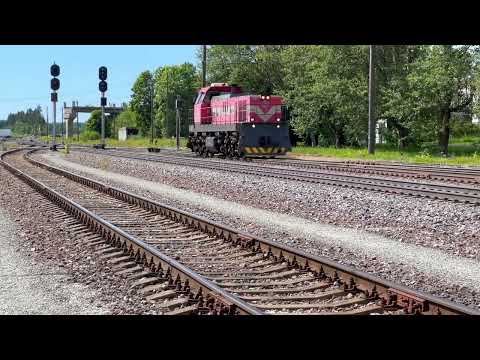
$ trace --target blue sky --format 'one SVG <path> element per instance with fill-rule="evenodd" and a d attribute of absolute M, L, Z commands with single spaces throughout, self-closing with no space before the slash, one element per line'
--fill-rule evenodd
<path fill-rule="evenodd" d="M 62 46 L 58 45 L 12 46 L 0 45 L 0 120 L 6 119 L 9 113 L 27 109 L 39 105 L 44 109 L 48 106 L 51 121 L 52 107 L 50 100 L 50 66 L 55 61 L 61 67 L 58 109 L 66 102 L 71 105 L 72 100 L 78 100 L 79 104 L 100 104 L 100 94 L 98 90 L 98 68 L 103 65 L 108 68 L 108 90 L 106 95 L 108 102 L 118 104 L 129 101 L 133 83 L 138 75 L 145 70 L 152 70 L 160 66 L 189 62 L 196 64 L 195 53 L 197 46 L 193 45 L 164 45 L 146 46 L 134 45 L 130 46 L 76 45 Z M 89 116 L 84 113 L 79 119 L 84 122 Z"/>

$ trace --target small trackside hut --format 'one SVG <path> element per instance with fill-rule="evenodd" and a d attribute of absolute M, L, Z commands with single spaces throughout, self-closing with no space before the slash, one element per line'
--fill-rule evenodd
<path fill-rule="evenodd" d="M 199 89 L 194 105 L 193 124 L 189 126 L 189 136 L 187 146 L 194 152 L 205 157 L 220 154 L 228 158 L 251 156 L 267 156 L 272 157 L 286 154 L 291 148 L 288 124 L 283 115 L 283 101 L 280 96 L 260 95 L 252 95 L 244 94 L 239 86 L 222 83 L 214 83 L 209 86 Z"/>

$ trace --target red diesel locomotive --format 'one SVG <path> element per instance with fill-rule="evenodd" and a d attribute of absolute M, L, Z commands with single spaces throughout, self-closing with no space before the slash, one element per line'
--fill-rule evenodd
<path fill-rule="evenodd" d="M 278 96 L 252 95 L 244 94 L 239 86 L 222 83 L 214 83 L 209 86 L 199 90 L 194 105 L 193 124 L 189 126 L 189 137 L 187 145 L 193 152 L 205 157 L 221 154 L 226 157 L 265 156 L 285 155 L 291 148 L 288 125 L 282 114 L 283 100 Z"/>

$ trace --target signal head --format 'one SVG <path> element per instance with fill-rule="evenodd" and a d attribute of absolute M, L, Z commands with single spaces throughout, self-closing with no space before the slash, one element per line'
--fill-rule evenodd
<path fill-rule="evenodd" d="M 108 88 L 107 82 L 102 80 L 102 81 L 99 82 L 99 91 L 102 92 L 106 92 Z"/>
<path fill-rule="evenodd" d="M 103 81 L 105 81 L 107 78 L 107 74 L 108 72 L 106 67 L 105 66 L 101 66 L 99 69 L 99 79 Z"/>
<path fill-rule="evenodd" d="M 60 85 L 60 80 L 57 78 L 52 78 L 51 81 L 51 89 L 55 91 L 59 89 Z"/>
<path fill-rule="evenodd" d="M 56 77 L 60 75 L 60 68 L 57 64 L 53 64 L 50 69 L 51 75 L 54 77 Z"/>

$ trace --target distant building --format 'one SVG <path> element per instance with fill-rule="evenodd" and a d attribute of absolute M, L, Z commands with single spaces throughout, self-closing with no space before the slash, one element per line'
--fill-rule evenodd
<path fill-rule="evenodd" d="M 132 128 L 123 127 L 118 130 L 118 139 L 121 141 L 125 141 L 130 137 L 138 134 L 138 129 Z"/>
<path fill-rule="evenodd" d="M 0 139 L 2 139 L 11 138 L 13 136 L 12 133 L 11 129 L 0 129 Z"/>
<path fill-rule="evenodd" d="M 378 119 L 377 123 L 376 124 L 376 144 L 384 144 L 386 143 L 385 134 L 387 130 L 387 124 L 386 120 L 382 119 Z"/>

